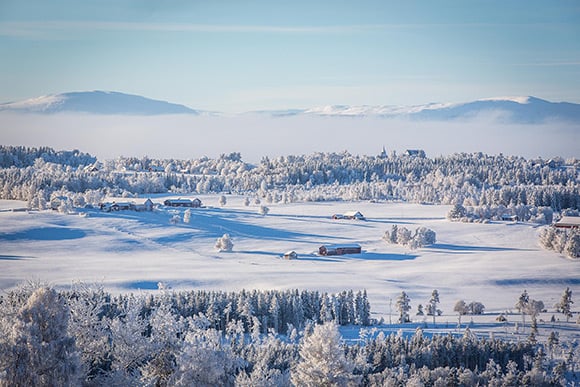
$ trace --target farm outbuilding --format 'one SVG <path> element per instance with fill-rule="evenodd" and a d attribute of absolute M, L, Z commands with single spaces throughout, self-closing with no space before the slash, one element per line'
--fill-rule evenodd
<path fill-rule="evenodd" d="M 336 214 L 332 215 L 332 219 L 338 220 L 342 219 L 355 220 L 366 220 L 366 219 L 362 213 L 358 211 L 350 211 L 343 214 Z"/>
<path fill-rule="evenodd" d="M 326 256 L 335 255 L 356 254 L 360 254 L 362 251 L 361 246 L 357 244 L 337 244 L 335 245 L 323 245 L 319 247 L 319 255 Z"/>
<path fill-rule="evenodd" d="M 197 198 L 193 199 L 194 200 L 186 199 L 179 198 L 177 199 L 168 199 L 164 201 L 164 205 L 166 206 L 173 207 L 188 207 L 197 208 L 201 207 L 201 200 Z"/>
<path fill-rule="evenodd" d="M 580 228 L 580 217 L 578 216 L 562 216 L 562 218 L 555 223 L 553 227 L 562 228 Z"/>

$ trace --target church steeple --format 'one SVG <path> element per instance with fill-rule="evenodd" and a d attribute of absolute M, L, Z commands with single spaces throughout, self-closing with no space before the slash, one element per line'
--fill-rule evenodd
<path fill-rule="evenodd" d="M 388 156 L 385 148 L 383 145 L 382 151 L 379 156 L 379 158 L 387 158 Z"/>

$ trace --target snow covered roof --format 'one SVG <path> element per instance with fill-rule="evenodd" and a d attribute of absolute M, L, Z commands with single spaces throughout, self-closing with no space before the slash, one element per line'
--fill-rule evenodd
<path fill-rule="evenodd" d="M 168 202 L 175 203 L 190 203 L 193 201 L 189 199 L 184 199 L 180 198 L 178 199 L 169 199 L 165 200 Z"/>
<path fill-rule="evenodd" d="M 354 243 L 352 244 L 324 244 L 323 246 L 329 249 L 338 249 L 343 248 L 341 249 L 348 248 L 360 248 L 362 247 L 358 244 Z"/>
<path fill-rule="evenodd" d="M 580 227 L 580 216 L 563 216 L 561 219 L 554 224 L 556 227 L 569 228 L 576 227 Z"/>

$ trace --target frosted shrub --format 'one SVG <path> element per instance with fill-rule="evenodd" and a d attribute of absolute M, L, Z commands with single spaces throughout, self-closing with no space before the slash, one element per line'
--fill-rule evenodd
<path fill-rule="evenodd" d="M 215 246 L 216 249 L 221 252 L 228 252 L 232 251 L 233 247 L 233 243 L 229 235 L 230 234 L 225 233 L 222 237 L 217 239 Z"/>
<path fill-rule="evenodd" d="M 436 243 L 436 233 L 432 230 L 425 227 L 420 227 L 416 229 L 414 235 L 409 229 L 395 225 L 393 225 L 390 231 L 387 230 L 383 236 L 383 238 L 387 243 L 394 244 L 398 244 L 409 247 L 413 249 L 419 248 Z"/>
<path fill-rule="evenodd" d="M 268 214 L 270 210 L 269 209 L 267 206 L 260 206 L 259 210 L 259 214 L 264 216 Z"/>
<path fill-rule="evenodd" d="M 183 223 L 189 224 L 191 221 L 191 213 L 192 215 L 191 209 L 186 209 L 183 215 Z"/>
<path fill-rule="evenodd" d="M 465 216 L 466 214 L 466 209 L 460 204 L 455 204 L 452 209 L 448 212 L 447 217 L 450 220 L 455 221 L 459 220 Z"/>

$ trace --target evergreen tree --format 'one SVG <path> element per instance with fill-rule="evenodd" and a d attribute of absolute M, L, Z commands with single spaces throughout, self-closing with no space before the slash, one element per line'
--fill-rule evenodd
<path fill-rule="evenodd" d="M 573 316 L 572 314 L 571 307 L 573 303 L 572 298 L 572 292 L 568 286 L 564 291 L 561 298 L 560 302 L 555 305 L 557 312 L 564 314 L 566 318 L 566 321 L 569 322 L 569 319 Z"/>
<path fill-rule="evenodd" d="M 428 315 L 432 315 L 433 319 L 433 324 L 435 324 L 436 316 L 436 315 L 440 314 L 440 310 L 438 310 L 437 305 L 440 301 L 438 292 L 435 288 L 432 293 L 431 297 L 428 304 Z"/>
<path fill-rule="evenodd" d="M 523 292 L 518 299 L 517 303 L 515 305 L 516 309 L 521 313 L 524 330 L 525 330 L 525 314 L 529 304 L 529 296 L 526 289 Z"/>
<path fill-rule="evenodd" d="M 406 292 L 402 291 L 398 298 L 397 298 L 395 306 L 399 312 L 399 322 L 401 323 L 405 323 L 410 321 L 409 318 L 409 312 L 411 309 L 410 303 L 410 299 L 406 293 Z"/>

